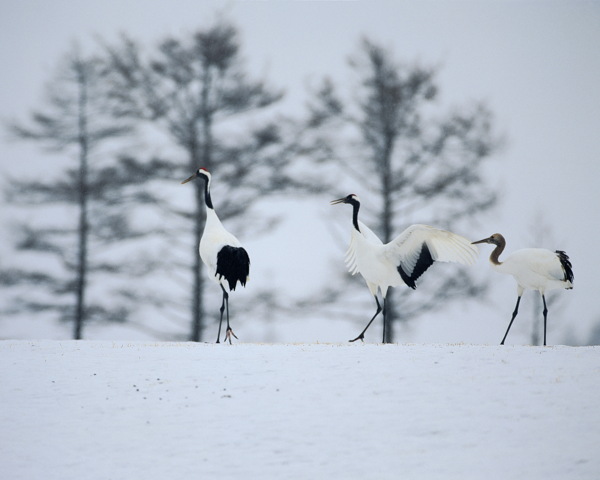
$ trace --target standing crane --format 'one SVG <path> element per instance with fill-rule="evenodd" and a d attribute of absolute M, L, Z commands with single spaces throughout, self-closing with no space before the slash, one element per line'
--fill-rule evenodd
<path fill-rule="evenodd" d="M 213 207 L 210 193 L 211 175 L 206 169 L 200 168 L 192 175 L 180 183 L 184 184 L 196 178 L 201 178 L 205 183 L 204 196 L 206 207 L 206 218 L 205 227 L 199 245 L 199 251 L 202 261 L 206 266 L 212 279 L 220 285 L 223 295 L 220 310 L 220 320 L 217 339 L 216 343 L 220 343 L 220 336 L 224 310 L 226 310 L 227 327 L 224 339 L 231 344 L 231 336 L 237 338 L 230 326 L 228 301 L 229 297 L 229 291 L 235 290 L 238 281 L 244 287 L 249 277 L 250 260 L 247 252 L 236 237 L 226 230 L 219 219 Z"/>
<path fill-rule="evenodd" d="M 492 268 L 501 273 L 512 275 L 517 283 L 518 298 L 507 330 L 501 342 L 503 346 L 510 329 L 517 314 L 522 295 L 526 289 L 536 290 L 540 292 L 543 301 L 544 333 L 544 347 L 546 343 L 547 315 L 548 311 L 545 298 L 545 291 L 562 288 L 572 290 L 574 278 L 571 263 L 567 254 L 563 251 L 558 250 L 554 252 L 550 250 L 538 248 L 528 248 L 517 250 L 502 261 L 498 258 L 505 248 L 506 244 L 505 238 L 497 232 L 489 237 L 472 243 L 475 244 L 486 243 L 496 245 L 489 258 Z"/>
<path fill-rule="evenodd" d="M 371 293 L 375 299 L 377 308 L 375 313 L 361 333 L 349 342 L 364 341 L 364 334 L 379 313 L 383 312 L 383 340 L 385 343 L 385 333 L 386 297 L 388 288 L 405 284 L 412 289 L 416 288 L 416 280 L 436 261 L 473 264 L 478 254 L 477 248 L 472 246 L 471 242 L 462 236 L 426 225 L 415 224 L 409 227 L 387 244 L 383 244 L 374 232 L 358 220 L 360 201 L 357 195 L 351 194 L 346 197 L 331 201 L 331 205 L 340 204 L 350 204 L 353 208 L 351 241 L 346 256 L 346 264 L 351 274 L 361 273 Z M 380 289 L 383 300 L 383 309 L 377 296 Z"/>

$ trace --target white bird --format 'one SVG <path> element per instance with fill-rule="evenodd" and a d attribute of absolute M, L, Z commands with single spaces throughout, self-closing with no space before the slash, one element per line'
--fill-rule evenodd
<path fill-rule="evenodd" d="M 548 309 L 546 305 L 545 292 L 549 290 L 563 288 L 572 290 L 574 277 L 571 263 L 567 254 L 563 251 L 558 250 L 554 252 L 546 249 L 536 248 L 519 249 L 502 261 L 498 258 L 505 248 L 506 242 L 502 234 L 496 233 L 489 237 L 472 243 L 475 244 L 486 243 L 496 245 L 489 258 L 492 268 L 498 272 L 512 275 L 516 279 L 518 297 L 514 311 L 507 330 L 500 344 L 503 345 L 514 320 L 517 315 L 521 297 L 526 289 L 536 290 L 540 292 L 543 301 L 544 331 L 544 345 L 546 345 L 546 330 Z"/>
<path fill-rule="evenodd" d="M 231 335 L 237 338 L 230 326 L 229 320 L 228 291 L 234 291 L 238 281 L 244 287 L 249 277 L 250 260 L 247 252 L 236 237 L 225 229 L 214 210 L 210 193 L 211 175 L 205 168 L 200 168 L 191 176 L 180 183 L 184 184 L 196 178 L 202 178 L 205 182 L 206 222 L 199 246 L 199 251 L 202 261 L 206 266 L 212 279 L 220 285 L 223 295 L 222 304 L 220 308 L 220 320 L 217 339 L 216 343 L 220 343 L 220 335 L 224 309 L 226 309 L 227 328 L 224 340 L 231 342 Z"/>
<path fill-rule="evenodd" d="M 356 195 L 352 194 L 345 197 L 332 201 L 332 205 L 343 203 L 351 205 L 353 209 L 351 241 L 346 256 L 346 264 L 351 274 L 361 273 L 376 301 L 377 310 L 363 331 L 350 342 L 358 340 L 364 341 L 364 334 L 378 314 L 383 311 L 383 337 L 385 343 L 385 302 L 388 288 L 405 284 L 415 290 L 417 279 L 436 261 L 473 264 L 478 254 L 477 248 L 472 246 L 470 241 L 463 237 L 450 232 L 425 225 L 416 224 L 409 227 L 389 243 L 385 244 L 365 225 L 357 219 L 361 201 Z M 378 290 L 380 290 L 383 300 L 383 310 L 378 299 Z"/>

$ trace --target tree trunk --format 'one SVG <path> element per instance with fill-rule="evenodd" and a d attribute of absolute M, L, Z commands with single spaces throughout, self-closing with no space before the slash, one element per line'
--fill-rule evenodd
<path fill-rule="evenodd" d="M 203 232 L 205 221 L 205 215 L 204 186 L 201 182 L 194 182 L 195 192 L 195 204 L 194 237 L 193 256 L 194 260 L 192 270 L 193 277 L 192 296 L 192 325 L 190 339 L 192 341 L 199 342 L 202 340 L 204 327 L 204 313 L 203 292 L 204 288 L 203 269 L 203 265 L 199 253 L 199 245 Z M 194 138 L 190 146 L 190 170 L 193 171 L 199 168 L 198 149 L 197 139 Z"/>
<path fill-rule="evenodd" d="M 79 161 L 80 165 L 79 174 L 79 195 L 78 204 L 79 208 L 78 241 L 77 275 L 76 282 L 76 309 L 75 314 L 73 338 L 77 340 L 81 339 L 86 314 L 85 309 L 85 296 L 87 280 L 88 246 L 88 234 L 89 230 L 88 217 L 88 191 L 87 187 L 88 179 L 88 152 L 89 148 L 87 126 L 86 112 L 87 104 L 87 93 L 85 73 L 81 68 L 78 79 L 80 91 L 79 98 L 79 120 L 78 124 L 79 132 Z"/>
<path fill-rule="evenodd" d="M 392 240 L 393 232 L 393 216 L 392 195 L 393 191 L 392 184 L 392 170 L 391 163 L 394 138 L 392 133 L 384 133 L 385 139 L 385 144 L 381 155 L 382 175 L 381 182 L 382 186 L 383 208 L 381 221 L 382 227 L 383 243 L 387 243 Z M 386 298 L 385 333 L 384 343 L 392 343 L 394 340 L 394 323 L 396 320 L 396 311 L 392 289 L 388 289 L 388 293 Z"/>
<path fill-rule="evenodd" d="M 197 342 L 202 340 L 204 327 L 203 322 L 204 315 L 203 294 L 203 279 L 202 275 L 203 265 L 199 253 L 199 243 L 203 232 L 204 222 L 203 207 L 204 209 L 202 190 L 199 182 L 196 186 L 196 218 L 194 224 L 194 240 L 193 253 L 194 257 L 193 268 L 193 275 L 192 330 L 190 340 Z"/>
<path fill-rule="evenodd" d="M 384 343 L 393 343 L 395 339 L 395 323 L 398 319 L 397 309 L 396 302 L 396 292 L 390 287 L 386 299 L 386 327 L 385 334 Z"/>
<path fill-rule="evenodd" d="M 194 278 L 192 334 L 191 341 L 201 341 L 204 327 L 204 305 L 203 301 L 204 281 L 202 276 L 203 264 L 200 258 L 198 248 L 205 224 L 205 199 L 202 183 L 196 183 L 196 208 L 195 231 L 195 247 Z M 207 68 L 204 72 L 201 96 L 202 114 L 201 120 L 202 124 L 202 148 L 200 152 L 198 140 L 198 134 L 195 123 L 190 127 L 190 159 L 192 171 L 202 166 L 208 169 L 212 169 L 212 115 L 210 106 L 209 95 L 212 84 L 209 70 Z"/>

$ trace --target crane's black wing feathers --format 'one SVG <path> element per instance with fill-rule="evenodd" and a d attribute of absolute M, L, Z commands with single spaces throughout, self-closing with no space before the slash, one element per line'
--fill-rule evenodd
<path fill-rule="evenodd" d="M 398 271 L 402 279 L 406 284 L 408 286 L 413 289 L 416 289 L 416 280 L 435 262 L 426 243 L 423 243 L 419 257 L 411 274 L 407 274 L 403 269 L 401 263 L 397 268 Z"/>
<path fill-rule="evenodd" d="M 235 290 L 238 280 L 242 286 L 245 286 L 249 274 L 250 260 L 247 251 L 241 247 L 234 247 L 226 244 L 218 253 L 217 258 L 217 266 L 215 274 L 219 280 L 223 277 L 227 280 L 230 290 Z"/>

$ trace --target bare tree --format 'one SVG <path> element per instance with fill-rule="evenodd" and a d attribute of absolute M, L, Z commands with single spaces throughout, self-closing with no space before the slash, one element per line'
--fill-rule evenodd
<path fill-rule="evenodd" d="M 310 123 L 314 128 L 317 142 L 326 152 L 326 157 L 335 158 L 359 188 L 366 216 L 384 242 L 388 242 L 410 223 L 427 223 L 450 229 L 459 225 L 462 220 L 489 210 L 496 202 L 496 195 L 483 178 L 483 166 L 500 144 L 494 131 L 491 111 L 480 103 L 453 109 L 448 113 L 434 114 L 437 94 L 436 69 L 398 63 L 393 58 L 391 52 L 365 38 L 357 54 L 349 62 L 359 80 L 348 96 L 342 96 L 331 80 L 325 80 L 316 93 L 310 106 Z M 438 267 L 436 276 L 428 275 L 426 297 L 405 289 L 388 292 L 386 342 L 394 339 L 394 322 L 405 321 L 453 300 L 481 294 L 481 287 L 473 282 L 464 269 L 446 269 Z M 394 295 L 399 297 L 401 307 L 397 308 Z"/>
<path fill-rule="evenodd" d="M 112 117 L 103 86 L 103 63 L 96 57 L 84 57 L 75 45 L 63 59 L 56 75 L 48 87 L 43 108 L 33 112 L 28 122 L 11 122 L 9 131 L 18 139 L 39 144 L 70 159 L 74 166 L 54 165 L 37 173 L 37 180 L 11 179 L 7 184 L 7 196 L 10 203 L 26 208 L 36 222 L 20 221 L 17 250 L 37 253 L 56 258 L 57 262 L 45 271 L 43 266 L 49 262 L 37 262 L 31 269 L 5 267 L 1 277 L 3 285 L 37 285 L 47 290 L 48 296 L 26 294 L 15 303 L 13 309 L 32 311 L 55 311 L 62 319 L 73 320 L 73 338 L 82 339 L 84 322 L 99 316 L 124 320 L 128 312 L 124 303 L 114 302 L 110 308 L 103 301 L 93 302 L 88 297 L 91 273 L 111 274 L 119 271 L 119 263 L 100 259 L 93 262 L 89 244 L 92 238 L 105 246 L 116 239 L 130 238 L 141 234 L 128 227 L 127 218 L 120 209 L 109 207 L 119 180 L 112 166 L 98 166 L 98 160 L 104 158 L 101 147 L 132 131 L 129 125 Z M 37 219 L 32 212 L 41 212 Z"/>
<path fill-rule="evenodd" d="M 179 151 L 176 159 L 167 163 L 171 168 L 170 181 L 173 177 L 184 178 L 201 166 L 211 170 L 228 194 L 219 198 L 218 210 L 220 218 L 235 220 L 247 215 L 251 206 L 259 196 L 288 187 L 293 184 L 284 170 L 293 157 L 294 148 L 284 146 L 282 131 L 286 126 L 267 111 L 282 98 L 282 92 L 272 89 L 263 81 L 251 80 L 244 71 L 237 30 L 230 23 L 219 21 L 213 25 L 181 38 L 169 38 L 160 42 L 156 51 L 148 55 L 133 39 L 123 37 L 118 45 L 105 46 L 111 77 L 111 96 L 118 106 L 116 113 L 120 116 L 144 120 L 164 133 Z M 193 184 L 195 190 L 193 209 L 180 208 L 176 210 L 191 226 L 193 239 L 190 264 L 192 273 L 191 306 L 191 340 L 200 341 L 205 323 L 203 267 L 198 254 L 197 247 L 204 227 L 205 215 L 202 185 L 198 182 Z"/>

